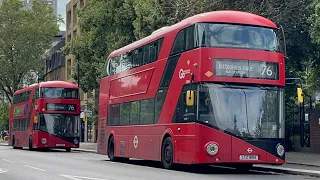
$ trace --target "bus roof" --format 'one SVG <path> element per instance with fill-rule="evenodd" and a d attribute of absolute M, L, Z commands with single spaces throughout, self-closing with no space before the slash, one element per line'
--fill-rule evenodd
<path fill-rule="evenodd" d="M 163 29 L 144 38 L 112 52 L 108 57 L 111 58 L 123 53 L 127 52 L 149 43 L 160 38 L 173 31 L 179 30 L 189 26 L 193 24 L 203 22 L 222 23 L 241 24 L 266 27 L 269 28 L 278 28 L 277 25 L 270 20 L 261 16 L 254 14 L 246 12 L 238 11 L 214 11 L 210 12 L 199 14 L 193 16 L 185 19 L 178 23 Z"/>
<path fill-rule="evenodd" d="M 68 88 L 73 88 L 78 89 L 78 86 L 75 84 L 70 82 L 64 81 L 45 81 L 47 82 L 36 83 L 38 84 L 33 84 L 28 87 L 21 89 L 17 90 L 13 95 L 18 94 L 35 89 L 39 87 L 46 87 L 57 88 L 61 87 Z"/>
<path fill-rule="evenodd" d="M 69 88 L 73 88 L 78 89 L 78 86 L 75 84 L 70 82 L 64 81 L 45 81 L 47 82 L 42 82 L 40 83 L 40 87 L 49 87 L 56 88 L 54 87 L 58 88 L 60 87 Z"/>

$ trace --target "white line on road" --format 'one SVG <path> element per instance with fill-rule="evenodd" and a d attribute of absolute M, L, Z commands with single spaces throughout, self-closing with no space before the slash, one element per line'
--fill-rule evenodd
<path fill-rule="evenodd" d="M 46 170 L 38 168 L 32 166 L 24 165 L 26 167 L 30 168 L 41 171 L 46 171 Z"/>
<path fill-rule="evenodd" d="M 0 170 L 0 174 L 3 173 L 7 172 L 7 170 L 1 169 Z"/>
<path fill-rule="evenodd" d="M 15 162 L 10 160 L 4 159 L 1 160 L 12 163 L 16 163 Z"/>
<path fill-rule="evenodd" d="M 93 178 L 89 177 L 78 176 L 66 175 L 60 174 L 60 176 L 75 180 L 85 180 L 83 179 L 90 180 L 108 180 L 106 179 Z"/>

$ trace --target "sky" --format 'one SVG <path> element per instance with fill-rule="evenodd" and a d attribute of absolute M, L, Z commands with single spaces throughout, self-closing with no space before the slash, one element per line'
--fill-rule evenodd
<path fill-rule="evenodd" d="M 66 5 L 70 0 L 58 0 L 57 5 L 58 6 L 57 9 L 57 13 L 62 16 L 63 20 L 64 18 L 64 23 L 60 24 L 60 30 L 66 31 L 64 30 L 66 30 Z"/>

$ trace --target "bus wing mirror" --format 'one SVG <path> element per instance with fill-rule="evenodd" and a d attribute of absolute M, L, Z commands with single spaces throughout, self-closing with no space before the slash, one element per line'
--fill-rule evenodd
<path fill-rule="evenodd" d="M 194 104 L 194 91 L 190 90 L 188 90 L 186 94 L 186 102 L 187 106 L 193 106 Z"/>
<path fill-rule="evenodd" d="M 302 88 L 297 88 L 298 102 L 302 103 L 303 101 L 303 93 Z"/>

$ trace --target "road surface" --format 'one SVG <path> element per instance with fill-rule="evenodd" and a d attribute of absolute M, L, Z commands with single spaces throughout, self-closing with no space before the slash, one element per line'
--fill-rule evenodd
<path fill-rule="evenodd" d="M 106 156 L 90 153 L 77 152 L 73 151 L 69 153 L 61 150 L 53 150 L 45 152 L 37 151 L 29 151 L 28 149 L 16 150 L 8 146 L 0 145 L 0 179 L 3 180 L 229 180 L 233 179 L 242 180 L 267 180 L 272 179 L 283 180 L 316 179 L 311 177 L 263 173 L 264 172 L 254 172 L 237 174 L 233 169 L 213 168 L 199 172 L 199 171 L 182 170 L 176 171 L 167 170 L 160 168 L 159 164 L 150 162 L 136 160 L 130 161 L 130 164 L 120 163 L 115 163 L 108 161 Z"/>

